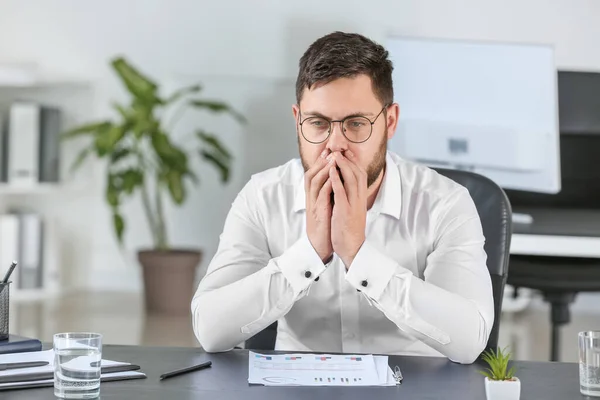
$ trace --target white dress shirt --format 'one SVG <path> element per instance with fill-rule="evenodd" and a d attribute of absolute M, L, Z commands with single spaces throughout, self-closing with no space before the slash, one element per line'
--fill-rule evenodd
<path fill-rule="evenodd" d="M 480 219 L 471 197 L 465 188 L 425 166 L 406 161 L 388 150 L 385 174 L 374 204 L 367 214 L 366 239 L 348 270 L 336 254 L 328 265 L 324 265 L 306 236 L 304 171 L 299 159 L 254 175 L 237 196 L 227 217 L 217 251 L 192 301 L 193 329 L 202 347 L 209 352 L 228 351 L 278 320 L 276 350 L 447 356 L 453 362 L 472 363 L 485 347 L 494 321 L 492 288 L 483 247 L 484 241 Z"/>

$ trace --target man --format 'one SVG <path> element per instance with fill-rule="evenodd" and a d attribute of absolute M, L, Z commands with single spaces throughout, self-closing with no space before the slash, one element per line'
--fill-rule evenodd
<path fill-rule="evenodd" d="M 392 67 L 384 48 L 360 35 L 336 32 L 314 41 L 300 60 L 296 89 L 297 103 L 293 108 L 301 158 L 253 176 L 237 196 L 228 215 L 216 254 L 192 301 L 194 333 L 207 352 L 227 351 L 279 320 L 276 349 L 291 351 L 441 355 L 460 363 L 472 363 L 486 346 L 494 318 L 492 288 L 483 247 L 484 239 L 478 213 L 467 190 L 430 169 L 401 159 L 398 155 L 387 151 L 387 142 L 394 134 L 399 116 L 399 106 L 393 102 Z"/>

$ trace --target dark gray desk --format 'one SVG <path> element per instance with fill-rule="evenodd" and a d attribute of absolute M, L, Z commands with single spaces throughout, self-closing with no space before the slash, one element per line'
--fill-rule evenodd
<path fill-rule="evenodd" d="M 441 358 L 390 356 L 390 366 L 399 365 L 403 372 L 404 384 L 396 387 L 355 387 L 351 388 L 299 387 L 276 387 L 250 386 L 247 381 L 248 375 L 248 351 L 240 350 L 218 354 L 206 354 L 196 348 L 161 348 L 122 346 L 105 346 L 103 357 L 108 359 L 119 360 L 140 364 L 148 379 L 103 383 L 101 387 L 101 399 L 155 400 L 209 399 L 213 400 L 226 399 L 264 400 L 269 399 L 334 399 L 338 398 L 361 399 L 408 399 L 485 400 L 483 377 L 477 373 L 477 365 L 458 365 Z M 579 392 L 578 365 L 569 363 L 516 362 L 517 372 L 522 381 L 522 400 L 569 400 L 583 398 Z M 53 388 L 42 388 L 0 392 L 2 400 L 45 400 L 53 398 Z M 157 380 L 162 373 L 209 359 L 213 361 L 213 368 L 161 381 Z"/>
<path fill-rule="evenodd" d="M 513 232 L 510 253 L 518 255 L 531 255 L 565 257 L 577 257 L 600 258 L 600 210 L 569 209 L 531 208 L 515 208 L 513 212 L 529 214 L 533 217 L 533 224 L 521 224 L 513 223 Z"/>

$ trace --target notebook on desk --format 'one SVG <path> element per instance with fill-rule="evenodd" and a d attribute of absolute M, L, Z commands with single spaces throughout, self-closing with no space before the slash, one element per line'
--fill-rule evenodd
<path fill-rule="evenodd" d="M 52 377 L 51 379 L 24 382 L 4 383 L 0 384 L 0 391 L 35 388 L 52 387 L 54 386 L 54 381 Z M 101 379 L 102 383 L 106 382 L 127 380 L 136 379 L 146 379 L 146 374 L 139 372 L 122 372 L 118 373 L 102 374 Z"/>
<path fill-rule="evenodd" d="M 9 335 L 8 339 L 0 340 L 0 355 L 3 354 L 30 352 L 42 351 L 42 344 L 40 340 L 16 335 Z"/>
<path fill-rule="evenodd" d="M 36 362 L 34 361 L 48 362 L 48 365 L 38 367 L 14 369 L 0 371 L 0 391 L 14 389 L 45 387 L 53 387 L 54 353 L 52 349 L 44 351 L 0 355 L 0 365 L 5 363 L 26 362 Z M 143 372 L 139 372 L 140 366 L 129 363 L 102 359 L 101 364 L 101 382 L 135 379 L 143 379 L 147 377 Z"/>

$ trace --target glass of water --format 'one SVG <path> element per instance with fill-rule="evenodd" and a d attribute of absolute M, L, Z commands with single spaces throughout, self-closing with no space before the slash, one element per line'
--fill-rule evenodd
<path fill-rule="evenodd" d="M 578 337 L 579 341 L 579 362 L 580 390 L 582 395 L 600 397 L 600 331 L 586 331 L 579 333 Z"/>
<path fill-rule="evenodd" d="M 91 399 L 99 397 L 100 388 L 102 346 L 102 335 L 97 333 L 62 333 L 54 335 L 53 341 L 54 349 L 54 393 L 56 397 L 67 399 Z"/>

